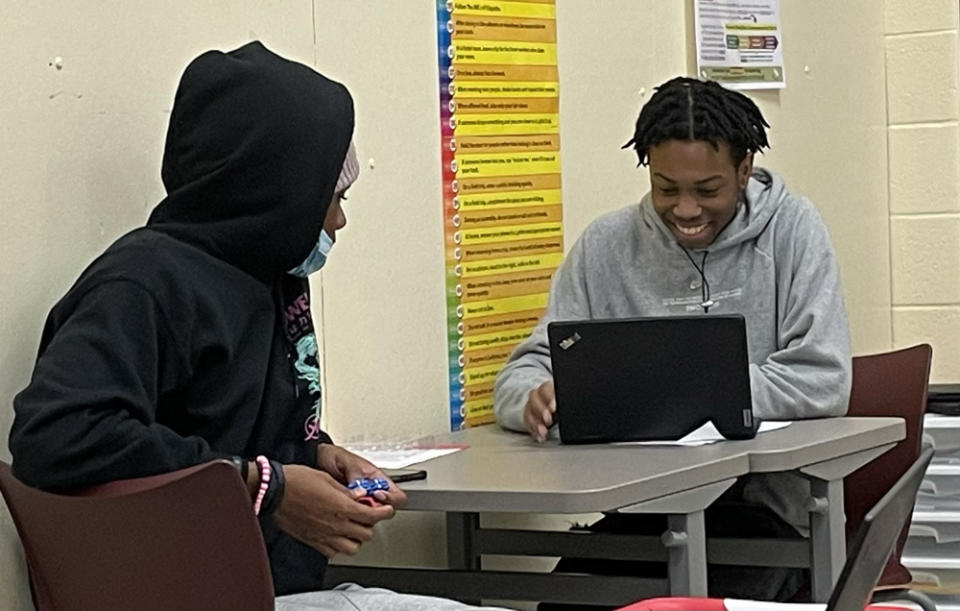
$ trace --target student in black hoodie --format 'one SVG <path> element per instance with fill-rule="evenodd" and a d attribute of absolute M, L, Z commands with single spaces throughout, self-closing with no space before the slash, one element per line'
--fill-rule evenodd
<path fill-rule="evenodd" d="M 321 405 L 317 345 L 310 309 L 309 274 L 319 269 L 345 220 L 340 203 L 359 170 L 351 142 L 354 125 L 353 101 L 346 88 L 303 65 L 278 57 L 256 41 L 229 53 L 210 51 L 193 60 L 182 75 L 169 124 L 161 172 L 167 195 L 152 212 L 146 225 L 118 239 L 88 267 L 48 316 L 31 382 L 14 400 L 15 418 L 10 436 L 14 474 L 25 483 L 52 491 L 67 491 L 107 481 L 172 471 L 217 458 L 232 458 L 246 473 L 252 498 L 256 498 L 263 471 L 273 472 L 260 515 L 277 595 L 318 590 L 328 556 L 353 553 L 373 536 L 373 527 L 405 502 L 405 494 L 394 485 L 376 494 L 379 506 L 361 504 L 344 485 L 358 477 L 384 477 L 373 465 L 337 446 L 318 428 Z M 389 607 L 401 608 L 395 597 Z"/>

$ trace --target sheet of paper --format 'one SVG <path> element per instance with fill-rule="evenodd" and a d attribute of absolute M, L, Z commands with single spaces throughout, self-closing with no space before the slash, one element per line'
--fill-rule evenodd
<path fill-rule="evenodd" d="M 674 441 L 669 440 L 657 441 L 625 442 L 616 445 L 654 445 L 661 446 L 665 445 L 672 446 L 697 446 L 709 444 L 725 440 L 725 438 L 721 435 L 711 421 L 678 440 Z M 790 425 L 791 421 L 763 421 L 758 430 L 758 434 L 783 428 Z"/>
<path fill-rule="evenodd" d="M 366 459 L 381 469 L 398 469 L 460 451 L 465 446 L 431 448 L 417 447 L 400 447 L 394 448 L 378 446 L 346 445 L 346 449 Z"/>
<path fill-rule="evenodd" d="M 820 603 L 775 603 L 760 601 L 737 599 L 724 599 L 724 605 L 727 611 L 822 611 L 826 608 L 826 604 Z"/>
<path fill-rule="evenodd" d="M 737 89 L 781 89 L 785 87 L 785 81 L 779 0 L 753 0 L 746 2 L 739 0 L 695 0 L 695 25 L 698 72 L 701 78 L 718 81 L 729 87 Z"/>

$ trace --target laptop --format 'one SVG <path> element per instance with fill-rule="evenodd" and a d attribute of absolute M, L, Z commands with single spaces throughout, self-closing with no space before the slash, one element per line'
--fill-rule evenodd
<path fill-rule="evenodd" d="M 557 418 L 561 443 L 589 443 L 679 439 L 711 420 L 722 435 L 730 439 L 747 439 L 755 436 L 758 424 L 752 413 L 745 321 L 741 314 L 630 318 L 626 319 L 555 321 L 547 325 L 556 397 Z"/>
<path fill-rule="evenodd" d="M 901 531 L 913 509 L 916 498 L 924 473 L 934 454 L 933 447 L 926 447 L 917 460 L 897 481 L 866 515 L 856 534 L 853 542 L 848 551 L 848 556 L 828 603 L 825 611 L 862 611 L 868 603 Z"/>

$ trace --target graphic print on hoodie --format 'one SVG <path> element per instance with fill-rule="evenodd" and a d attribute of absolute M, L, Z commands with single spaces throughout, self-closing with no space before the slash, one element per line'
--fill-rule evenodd
<path fill-rule="evenodd" d="M 330 439 L 318 429 L 306 440 L 305 429 L 319 399 L 319 379 L 307 371 L 316 364 L 316 339 L 301 358 L 297 343 L 313 335 L 308 282 L 285 273 L 303 261 L 317 241 L 353 131 L 353 104 L 347 89 L 303 65 L 278 57 L 256 41 L 228 53 L 210 51 L 193 60 L 182 75 L 171 114 L 161 175 L 168 194 L 153 211 L 147 224 L 118 239 L 86 269 L 47 317 L 31 382 L 14 400 L 15 418 L 9 439 L 15 475 L 28 484 L 49 490 L 71 490 L 110 480 L 168 472 L 219 457 L 265 455 L 280 462 L 314 465 L 317 444 Z M 261 519 L 277 595 L 320 588 L 326 562 L 321 554 L 279 531 L 268 516 Z M 286 314 L 294 303 L 307 304 L 297 312 L 296 329 L 287 326 Z"/>
<path fill-rule="evenodd" d="M 297 391 L 311 397 L 313 404 L 313 409 L 306 417 L 303 425 L 305 441 L 320 439 L 322 432 L 320 428 L 320 419 L 322 395 L 319 364 L 319 350 L 310 310 L 310 291 L 303 291 L 290 298 L 284 298 L 284 329 L 287 339 L 293 347 L 289 357 L 292 361 Z"/>

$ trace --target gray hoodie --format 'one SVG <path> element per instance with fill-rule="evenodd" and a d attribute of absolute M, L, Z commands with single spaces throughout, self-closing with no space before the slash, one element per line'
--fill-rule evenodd
<path fill-rule="evenodd" d="M 746 317 L 751 389 L 755 414 L 769 421 L 844 415 L 847 408 L 851 378 L 849 334 L 836 260 L 825 226 L 813 205 L 805 198 L 790 195 L 779 176 L 757 167 L 746 188 L 745 202 L 713 244 L 706 249 L 705 273 L 714 305 L 710 314 L 741 313 Z M 496 380 L 494 409 L 498 423 L 506 428 L 524 432 L 523 409 L 530 391 L 551 378 L 552 372 L 546 333 L 546 323 L 556 320 L 609 318 L 703 313 L 700 275 L 654 210 L 649 192 L 639 203 L 599 217 L 584 231 L 555 275 L 546 312 L 531 336 L 518 346 Z M 803 506 L 810 487 L 798 476 L 791 478 L 752 477 L 745 489 L 745 498 L 766 504 L 799 530 L 806 533 L 808 519 Z M 692 258 L 700 264 L 704 251 L 695 251 Z"/>

